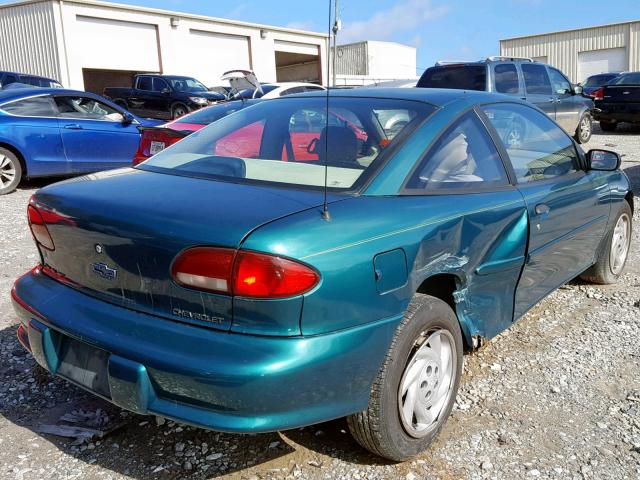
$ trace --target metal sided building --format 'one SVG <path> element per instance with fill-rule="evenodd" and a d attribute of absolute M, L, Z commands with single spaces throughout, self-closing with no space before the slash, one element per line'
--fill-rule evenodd
<path fill-rule="evenodd" d="M 542 62 L 548 63 L 560 69 L 574 82 L 583 82 L 588 76 L 599 73 L 640 70 L 640 21 L 628 22 L 535 35 L 500 40 L 500 55 L 511 57 L 529 57 Z"/>
<path fill-rule="evenodd" d="M 193 76 L 209 86 L 221 85 L 220 78 L 225 71 L 233 69 L 252 69 L 261 81 L 304 81 L 320 83 L 326 82 L 327 34 L 236 21 L 91 0 L 28 0 L 0 5 L 0 69 L 45 76 L 57 79 L 66 87 L 101 93 L 104 86 L 130 86 L 133 74 L 146 72 Z"/>

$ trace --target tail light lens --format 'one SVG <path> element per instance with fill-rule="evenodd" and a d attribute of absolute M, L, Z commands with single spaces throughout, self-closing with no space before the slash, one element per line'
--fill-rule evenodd
<path fill-rule="evenodd" d="M 211 292 L 224 293 L 231 293 L 231 276 L 235 254 L 234 250 L 204 247 L 197 247 L 185 251 L 178 256 L 172 266 L 172 277 L 179 284 L 188 287 Z"/>
<path fill-rule="evenodd" d="M 132 163 L 134 166 L 146 160 L 152 156 L 177 142 L 187 135 L 183 132 L 167 128 L 160 128 L 154 127 L 152 128 L 141 128 L 142 133 L 139 146 L 136 152 Z"/>
<path fill-rule="evenodd" d="M 36 203 L 33 198 L 30 201 L 28 208 L 28 220 L 31 232 L 36 242 L 44 248 L 51 251 L 55 250 L 55 246 L 51 236 L 48 230 L 42 215 L 38 209 Z"/>
<path fill-rule="evenodd" d="M 177 283 L 186 287 L 211 292 L 254 298 L 286 298 L 306 293 L 317 285 L 320 279 L 319 274 L 312 268 L 296 261 L 272 255 L 248 251 L 206 247 L 197 247 L 185 251 L 176 258 L 172 267 L 172 277 Z"/>
<path fill-rule="evenodd" d="M 592 93 L 591 95 L 594 100 L 603 100 L 604 98 L 604 88 L 601 87 Z"/>

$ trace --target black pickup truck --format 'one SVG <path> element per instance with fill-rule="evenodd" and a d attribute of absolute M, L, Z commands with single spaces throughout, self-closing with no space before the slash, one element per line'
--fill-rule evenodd
<path fill-rule="evenodd" d="M 199 81 L 191 77 L 147 74 L 141 74 L 134 77 L 132 88 L 106 87 L 103 91 L 103 96 L 133 113 L 143 117 L 163 119 L 174 119 L 182 116 L 194 110 L 226 100 L 224 95 L 210 91 Z"/>
<path fill-rule="evenodd" d="M 594 119 L 599 120 L 602 130 L 607 131 L 612 131 L 616 129 L 618 124 L 622 122 L 635 123 L 640 123 L 640 72 L 631 72 L 622 74 L 614 79 L 592 94 L 595 102 Z"/>

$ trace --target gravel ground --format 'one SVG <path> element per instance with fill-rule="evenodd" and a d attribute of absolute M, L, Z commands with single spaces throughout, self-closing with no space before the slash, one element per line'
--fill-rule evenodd
<path fill-rule="evenodd" d="M 24 479 L 219 478 L 338 478 L 361 479 L 390 478 L 477 478 L 640 479 L 640 230 L 636 226 L 629 262 L 620 283 L 615 286 L 593 286 L 576 280 L 556 291 L 507 331 L 476 353 L 465 356 L 465 372 L 454 412 L 437 441 L 417 460 L 396 465 L 384 462 L 359 448 L 347 433 L 346 423 L 341 420 L 292 431 L 257 435 L 228 435 L 196 429 L 160 419 L 126 413 L 40 370 L 15 340 L 16 322 L 8 295 L 13 280 L 36 263 L 37 257 L 26 223 L 25 210 L 29 196 L 42 184 L 30 183 L 11 195 L 0 197 L 0 443 L 0 479 Z M 607 136 L 598 131 L 588 146 L 613 149 L 623 154 L 624 167 L 640 192 L 640 129 L 629 128 Z M 79 442 L 39 432 L 43 425 L 58 424 L 64 414 L 86 426 L 108 432 L 99 440 Z"/>

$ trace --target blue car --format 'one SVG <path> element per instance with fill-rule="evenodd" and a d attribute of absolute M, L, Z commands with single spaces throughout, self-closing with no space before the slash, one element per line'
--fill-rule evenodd
<path fill-rule="evenodd" d="M 135 167 L 68 180 L 37 191 L 28 208 L 30 226 L 41 256 L 39 265 L 16 281 L 11 297 L 20 322 L 17 338 L 45 369 L 126 409 L 225 432 L 261 432 L 289 429 L 346 416 L 350 430 L 360 444 L 379 455 L 399 462 L 423 451 L 439 433 L 452 409 L 462 371 L 463 355 L 510 326 L 550 292 L 578 275 L 598 283 L 614 283 L 623 272 L 630 245 L 633 197 L 617 154 L 599 149 L 585 153 L 566 132 L 536 107 L 514 98 L 489 93 L 423 89 L 361 89 L 268 100 L 224 117 Z M 523 134 L 518 144 L 508 142 L 515 123 Z M 407 119 L 403 126 L 384 127 L 393 115 Z"/>
<path fill-rule="evenodd" d="M 125 166 L 130 164 L 139 144 L 140 134 L 137 127 L 156 125 L 161 122 L 139 119 L 120 107 L 99 96 L 85 92 L 55 88 L 23 88 L 0 91 L 0 195 L 12 192 L 23 178 L 80 174 Z"/>

